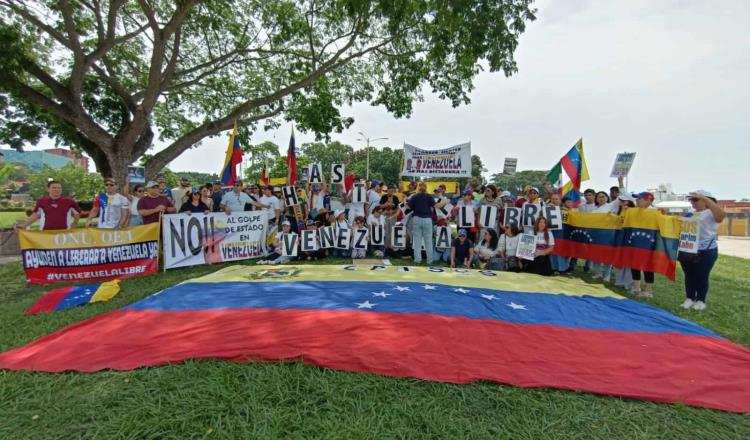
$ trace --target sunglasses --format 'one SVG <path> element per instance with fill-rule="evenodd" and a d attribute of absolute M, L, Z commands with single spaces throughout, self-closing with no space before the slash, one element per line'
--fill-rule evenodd
<path fill-rule="evenodd" d="M 141 193 L 144 192 L 144 189 L 141 188 L 141 189 L 136 190 L 137 193 Z"/>
<path fill-rule="evenodd" d="M 113 187 L 116 185 L 113 183 L 109 182 L 104 184 L 106 185 L 104 186 L 109 187 Z"/>
<path fill-rule="evenodd" d="M 236 184 L 236 183 L 232 186 L 236 187 L 240 187 L 242 185 L 240 184 Z"/>
<path fill-rule="evenodd" d="M 696 202 L 700 200 L 699 198 L 692 197 L 688 199 L 690 202 Z"/>

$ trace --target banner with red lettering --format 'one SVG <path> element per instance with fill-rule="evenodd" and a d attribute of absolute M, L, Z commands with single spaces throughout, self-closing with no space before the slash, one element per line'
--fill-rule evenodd
<path fill-rule="evenodd" d="M 402 173 L 401 176 L 426 177 L 471 177 L 472 166 L 471 157 L 471 147 L 470 143 L 465 143 L 448 148 L 439 150 L 426 150 L 420 149 L 408 144 L 404 144 L 403 152 L 404 156 Z"/>
<path fill-rule="evenodd" d="M 33 284 L 72 283 L 86 281 L 97 281 L 137 277 L 158 272 L 159 234 L 159 223 L 121 229 L 82 228 L 78 229 L 49 231 L 20 231 L 19 239 L 27 282 Z"/>

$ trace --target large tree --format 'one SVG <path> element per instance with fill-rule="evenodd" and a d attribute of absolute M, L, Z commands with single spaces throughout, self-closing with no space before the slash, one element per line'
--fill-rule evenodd
<path fill-rule="evenodd" d="M 35 2 L 0 0 L 0 116 L 4 128 L 1 140 L 14 145 L 46 135 L 79 148 L 91 156 L 101 174 L 123 178 L 127 167 L 152 147 L 156 135 L 168 145 L 148 160 L 147 175 L 152 175 L 206 137 L 219 135 L 237 121 L 245 137 L 262 122 L 270 129 L 284 119 L 294 121 L 300 131 L 312 131 L 319 137 L 347 128 L 353 122 L 338 109 L 359 100 L 382 106 L 398 117 L 409 115 L 425 84 L 455 106 L 467 102 L 474 76 L 485 68 L 510 75 L 517 70 L 513 55 L 527 21 L 535 19 L 530 0 L 158 0 L 43 0 Z"/>

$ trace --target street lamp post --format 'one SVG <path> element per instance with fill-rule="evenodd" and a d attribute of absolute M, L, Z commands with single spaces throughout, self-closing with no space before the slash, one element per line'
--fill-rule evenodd
<path fill-rule="evenodd" d="M 370 142 L 373 141 L 384 140 L 388 140 L 388 137 L 383 137 L 371 139 L 368 136 L 361 132 L 357 133 L 363 137 L 356 140 L 366 142 L 366 180 L 369 180 L 369 176 L 370 154 Z"/>

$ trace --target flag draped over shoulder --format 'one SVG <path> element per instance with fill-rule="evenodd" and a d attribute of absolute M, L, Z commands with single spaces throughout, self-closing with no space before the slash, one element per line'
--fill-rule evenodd
<path fill-rule="evenodd" d="M 131 305 L 70 326 L 21 347 L 0 354 L 0 369 L 58 372 L 71 371 L 127 370 L 145 366 L 165 365 L 189 359 L 224 359 L 243 362 L 262 360 L 294 360 L 339 370 L 457 383 L 485 380 L 527 387 L 549 387 L 714 408 L 737 412 L 750 412 L 750 350 L 664 310 L 620 296 L 599 285 L 589 285 L 580 280 L 448 268 L 316 265 L 263 267 L 235 266 L 175 285 Z"/>
<path fill-rule="evenodd" d="M 114 280 L 106 282 L 65 287 L 51 290 L 36 302 L 26 311 L 26 315 L 34 315 L 40 313 L 57 311 L 85 304 L 104 301 L 108 301 L 115 297 L 120 291 L 119 280 Z"/>
<path fill-rule="evenodd" d="M 616 267 L 628 267 L 634 269 L 660 273 L 674 281 L 681 218 L 665 215 L 654 209 L 629 208 L 621 215 L 572 211 L 567 212 L 561 236 L 555 243 L 554 254 L 569 257 L 582 258 L 596 262 L 611 264 Z"/>
<path fill-rule="evenodd" d="M 567 177 L 567 182 L 562 188 L 560 192 L 562 196 L 572 199 L 575 207 L 579 205 L 581 199 L 580 194 L 581 183 L 589 179 L 589 175 L 586 163 L 582 139 L 579 140 L 560 160 L 550 171 L 547 176 L 547 180 L 554 184 L 561 184 L 563 180 L 563 171 Z"/>
<path fill-rule="evenodd" d="M 232 186 L 237 179 L 236 166 L 242 162 L 242 152 L 238 135 L 238 127 L 236 121 L 235 121 L 234 125 L 225 156 L 225 160 L 221 175 L 221 181 L 224 186 Z"/>
<path fill-rule="evenodd" d="M 287 153 L 287 166 L 288 168 L 287 181 L 289 185 L 294 185 L 296 181 L 297 177 L 297 171 L 296 148 L 295 144 L 294 127 L 292 130 Z"/>

